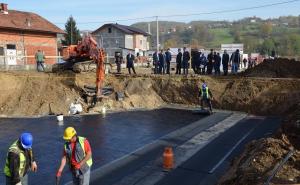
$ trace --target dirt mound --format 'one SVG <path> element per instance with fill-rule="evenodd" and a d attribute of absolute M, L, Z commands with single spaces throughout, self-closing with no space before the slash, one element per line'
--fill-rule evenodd
<path fill-rule="evenodd" d="M 183 78 L 156 78 L 153 87 L 157 93 L 161 96 L 164 101 L 168 103 L 174 103 L 192 105 L 199 105 L 198 94 L 198 87 L 201 83 L 202 79 L 206 81 L 213 94 L 214 99 L 212 104 L 216 108 L 230 110 L 242 111 L 259 115 L 272 115 L 285 114 L 290 111 L 291 107 L 300 103 L 300 81 L 295 80 L 269 79 L 264 80 L 258 79 L 237 78 L 233 79 L 216 79 L 208 77 L 204 77 L 200 78 L 189 79 Z"/>
<path fill-rule="evenodd" d="M 273 59 L 268 59 L 264 60 L 261 64 L 258 65 L 253 68 L 247 69 L 245 72 L 241 73 L 241 76 L 250 77 L 258 77 L 287 78 L 300 78 L 300 62 L 292 59 L 277 58 L 279 59 L 271 60 Z"/>
<path fill-rule="evenodd" d="M 48 74 L 33 72 L 20 72 L 16 73 L 0 73 L 0 80 L 1 84 L 0 89 L 1 94 L 0 99 L 0 114 L 4 115 L 15 116 L 45 115 L 53 113 L 63 113 L 67 115 L 70 103 L 80 96 L 72 87 L 72 83 L 74 76 L 68 74 L 60 75 L 52 74 Z"/>
<path fill-rule="evenodd" d="M 253 185 L 264 184 L 270 176 L 272 171 L 276 164 L 280 163 L 283 158 L 288 154 L 291 149 L 291 144 L 286 141 L 281 139 L 272 138 L 268 138 L 252 142 L 248 144 L 246 149 L 240 157 L 234 161 L 232 167 L 220 180 L 221 181 L 217 184 L 224 185 L 240 184 L 247 185 Z M 277 184 L 285 184 L 300 183 L 300 171 L 299 167 L 300 161 L 300 153 L 296 152 L 284 165 L 282 169 L 275 175 L 271 182 Z"/>
<path fill-rule="evenodd" d="M 105 85 L 113 87 L 114 93 L 99 104 L 113 110 L 139 108 L 156 108 L 166 103 L 174 103 L 195 106 L 199 106 L 198 93 L 198 88 L 204 79 L 208 84 L 214 96 L 213 105 L 216 108 L 241 111 L 262 115 L 268 114 L 283 114 L 290 111 L 290 109 L 300 103 L 300 84 L 298 79 L 265 79 L 231 78 L 191 77 L 189 78 L 173 76 L 158 76 L 154 77 L 144 76 L 131 77 L 127 76 L 122 76 L 116 77 L 111 75 L 106 78 Z M 0 114 L 11 115 L 45 115 L 51 113 L 67 113 L 70 103 L 80 96 L 80 90 L 85 85 L 93 85 L 95 82 L 95 74 L 91 73 L 75 74 L 71 73 L 59 74 L 48 74 L 32 72 L 20 72 L 16 73 L 0 73 L 1 92 L 0 99 Z M 126 95 L 124 101 L 117 102 L 115 92 L 122 92 Z"/>
<path fill-rule="evenodd" d="M 263 139 L 249 143 L 242 155 L 233 162 L 231 168 L 222 178 L 219 184 L 225 185 L 238 184 L 250 184 L 248 185 L 264 184 L 277 164 L 292 150 L 296 151 L 277 173 L 273 179 L 271 184 L 289 184 L 300 183 L 300 110 L 300 103 L 294 107 L 290 115 L 286 117 L 280 129 L 273 138 Z"/>

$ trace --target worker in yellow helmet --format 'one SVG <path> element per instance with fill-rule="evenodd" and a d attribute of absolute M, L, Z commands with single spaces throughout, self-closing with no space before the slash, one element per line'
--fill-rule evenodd
<path fill-rule="evenodd" d="M 77 136 L 76 130 L 72 127 L 69 127 L 65 129 L 65 130 L 63 138 L 65 141 L 63 153 L 63 156 L 61 160 L 61 163 L 56 175 L 57 179 L 58 182 L 60 178 L 65 165 L 68 161 L 72 174 L 73 180 L 73 184 L 76 185 L 89 185 L 90 175 L 90 170 L 93 162 L 92 159 L 92 151 L 89 143 L 87 139 L 83 137 Z"/>

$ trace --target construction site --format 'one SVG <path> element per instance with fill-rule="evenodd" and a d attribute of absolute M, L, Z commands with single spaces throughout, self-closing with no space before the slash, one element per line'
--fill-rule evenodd
<path fill-rule="evenodd" d="M 33 185 L 55 185 L 75 184 L 77 178 L 78 184 L 105 185 L 275 185 L 300 184 L 300 62 L 296 56 L 266 56 L 250 68 L 251 55 L 247 55 L 248 65 L 240 68 L 244 54 L 239 53 L 240 45 L 231 52 L 231 64 L 223 64 L 219 76 L 214 68 L 215 75 L 209 74 L 209 55 L 207 72 L 201 73 L 193 68 L 194 54 L 187 61 L 187 67 L 183 67 L 183 75 L 177 74 L 179 61 L 175 62 L 176 67 L 168 66 L 166 73 L 156 66 L 155 57 L 158 56 L 159 38 L 157 30 L 157 49 L 150 55 L 142 54 L 143 62 L 133 62 L 129 65 L 132 55 L 136 55 L 136 51 L 146 54 L 146 43 L 151 34 L 134 27 L 115 24 L 105 24 L 92 33 L 85 34 L 80 41 L 58 49 L 56 35 L 67 33 L 37 14 L 7 9 L 7 4 L 1 3 L 0 24 L 0 137 L 0 159 L 1 169 L 0 184 Z M 124 35 L 124 46 L 109 50 L 108 44 L 121 44 L 110 40 L 105 41 L 105 34 Z M 238 72 L 234 73 L 235 57 L 238 57 Z M 135 49 L 126 48 L 131 38 Z M 29 136 L 30 143 L 22 139 Z M 124 62 L 117 62 L 124 55 Z M 99 34 L 103 36 L 99 45 Z M 215 50 L 226 54 L 226 50 Z M 214 66 L 217 58 L 211 60 Z M 142 39 L 138 44 L 134 43 L 138 39 Z M 191 43 L 189 52 L 194 49 Z M 208 104 L 202 105 L 204 99 Z M 229 75 L 224 74 L 227 68 Z M 134 75 L 129 71 L 133 68 Z M 17 165 L 16 172 L 12 171 Z"/>

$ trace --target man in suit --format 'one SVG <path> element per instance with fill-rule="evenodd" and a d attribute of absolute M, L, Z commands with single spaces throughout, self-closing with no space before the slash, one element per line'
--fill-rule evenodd
<path fill-rule="evenodd" d="M 134 56 L 131 52 L 130 50 L 127 56 L 126 55 L 127 62 L 127 66 L 129 74 L 131 74 L 131 69 L 132 69 L 134 74 L 136 74 L 134 66 L 134 61 L 135 57 Z"/>
<path fill-rule="evenodd" d="M 176 59 L 176 74 L 181 74 L 182 59 L 182 53 L 180 48 L 179 47 L 178 52 Z"/>
<path fill-rule="evenodd" d="M 222 57 L 222 62 L 224 75 L 225 77 L 228 73 L 228 70 L 229 58 L 230 60 L 229 55 L 225 49 L 224 52 L 224 53 Z"/>
<path fill-rule="evenodd" d="M 161 52 L 159 54 L 159 73 L 161 74 L 165 74 L 165 65 L 166 57 L 163 50 L 161 50 Z"/>
<path fill-rule="evenodd" d="M 170 74 L 170 63 L 172 59 L 172 57 L 169 47 L 165 53 L 166 59 L 166 73 L 169 74 Z"/>
<path fill-rule="evenodd" d="M 190 58 L 190 54 L 187 50 L 185 46 L 183 49 L 184 53 L 183 54 L 183 73 L 184 75 L 188 75 L 189 62 Z"/>

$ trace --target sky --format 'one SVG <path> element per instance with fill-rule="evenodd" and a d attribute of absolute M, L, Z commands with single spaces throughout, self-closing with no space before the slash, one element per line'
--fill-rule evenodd
<path fill-rule="evenodd" d="M 117 21 L 120 24 L 129 25 L 136 22 L 146 22 L 155 20 L 154 16 L 158 16 L 182 14 L 194 14 L 245 8 L 287 1 L 290 0 L 205 0 L 123 0 L 59 0 L 43 0 L 39 1 L 35 0 L 0 0 L 0 2 L 8 4 L 8 9 L 11 9 L 36 13 L 40 15 L 63 29 L 65 23 L 71 14 L 77 22 L 77 27 L 82 30 L 95 30 L 106 22 L 110 22 L 115 23 L 117 20 L 131 19 L 147 17 L 151 17 L 152 18 L 124 21 Z M 275 18 L 281 16 L 295 15 L 296 16 L 300 15 L 300 0 L 296 0 L 295 2 L 257 9 L 238 11 L 240 12 L 232 12 L 212 14 L 178 17 L 158 18 L 161 20 L 188 22 L 198 20 L 225 20 L 232 21 L 244 18 L 245 17 L 255 16 L 263 18 Z"/>

